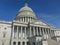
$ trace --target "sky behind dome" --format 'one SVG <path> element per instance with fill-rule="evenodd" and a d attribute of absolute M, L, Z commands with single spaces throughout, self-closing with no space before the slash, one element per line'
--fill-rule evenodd
<path fill-rule="evenodd" d="M 16 16 L 16 15 L 20 9 L 21 8 L 23 7 L 25 2 L 27 2 L 30 8 L 31 7 L 32 8 L 36 15 L 38 19 L 43 21 L 58 28 L 60 28 L 60 0 L 0 0 L 0 20 L 12 21 Z"/>

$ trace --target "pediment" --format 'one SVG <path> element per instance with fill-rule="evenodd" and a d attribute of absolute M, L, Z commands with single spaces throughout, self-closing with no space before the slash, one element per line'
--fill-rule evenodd
<path fill-rule="evenodd" d="M 33 23 L 43 25 L 48 25 L 48 24 L 42 21 L 37 21 Z"/>

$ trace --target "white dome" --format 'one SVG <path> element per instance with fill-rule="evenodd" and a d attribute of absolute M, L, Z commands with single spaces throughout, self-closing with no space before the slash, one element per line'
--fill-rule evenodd
<path fill-rule="evenodd" d="M 21 8 L 18 13 L 16 17 L 17 20 L 17 18 L 26 17 L 30 17 L 34 19 L 37 19 L 35 14 L 31 8 L 27 6 L 29 5 L 26 3 L 25 3 L 24 7 Z"/>

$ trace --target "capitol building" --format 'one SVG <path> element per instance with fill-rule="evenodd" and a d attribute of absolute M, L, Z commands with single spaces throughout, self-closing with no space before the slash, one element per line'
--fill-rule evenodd
<path fill-rule="evenodd" d="M 25 3 L 23 7 L 19 10 L 16 16 L 13 21 L 0 21 L 0 45 L 60 45 L 60 29 L 58 29 L 40 20 L 38 20 L 38 18 L 36 16 L 35 12 L 29 7 L 27 3 Z"/>

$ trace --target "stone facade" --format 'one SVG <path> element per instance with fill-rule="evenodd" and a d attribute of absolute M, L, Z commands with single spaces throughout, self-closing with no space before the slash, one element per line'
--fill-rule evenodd
<path fill-rule="evenodd" d="M 10 22 L 0 21 L 0 45 L 9 45 L 11 40 L 10 41 L 11 37 L 11 23 Z"/>
<path fill-rule="evenodd" d="M 5 21 L 0 21 L 0 45 L 48 45 L 47 39 L 50 39 L 48 38 L 53 39 L 60 40 L 60 31 L 54 27 L 53 27 L 42 21 L 37 19 L 36 16 L 36 15 L 33 10 L 29 7 L 27 3 L 24 5 L 25 6 L 21 8 L 18 13 L 14 20 L 11 22 L 7 21 L 9 22 Z M 55 39 L 55 37 L 56 37 L 56 38 Z"/>

